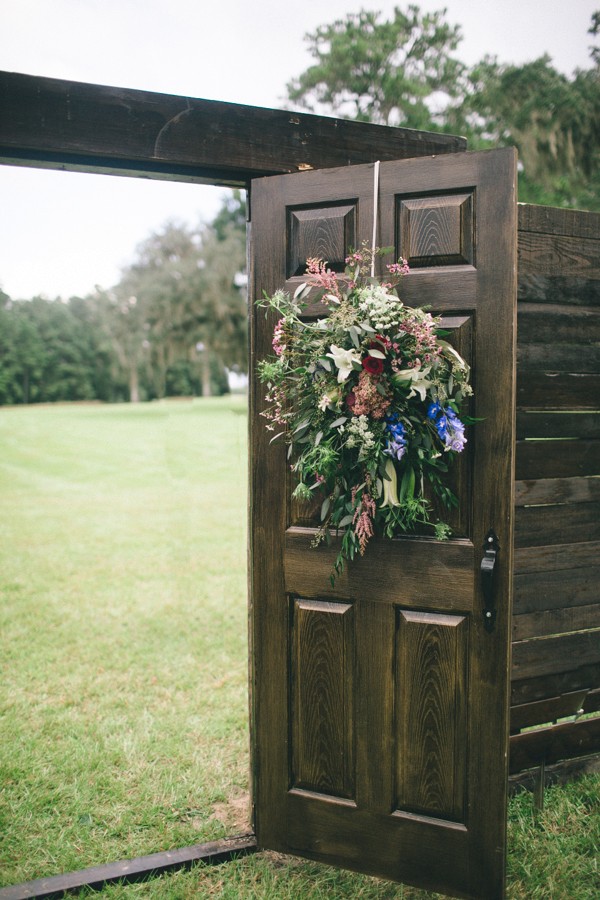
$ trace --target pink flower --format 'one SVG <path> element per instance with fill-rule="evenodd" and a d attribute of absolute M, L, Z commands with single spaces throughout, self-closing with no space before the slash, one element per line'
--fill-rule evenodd
<path fill-rule="evenodd" d="M 376 510 L 376 506 L 375 502 L 368 492 L 365 490 L 355 511 L 353 519 L 354 530 L 359 542 L 359 549 L 363 556 L 369 540 L 374 535 L 373 524 L 373 520 Z M 355 503 L 356 488 L 352 489 L 352 502 Z"/>

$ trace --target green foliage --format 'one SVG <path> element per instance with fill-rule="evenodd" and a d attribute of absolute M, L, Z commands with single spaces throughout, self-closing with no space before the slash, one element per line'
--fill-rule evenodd
<path fill-rule="evenodd" d="M 472 150 L 513 144 L 518 148 L 522 170 L 519 183 L 519 200 L 526 202 L 600 210 L 600 48 L 591 47 L 592 68 L 578 71 L 570 78 L 556 71 L 547 55 L 520 66 L 503 64 L 488 56 L 469 69 L 455 53 L 462 38 L 459 27 L 447 24 L 445 10 L 425 15 L 413 4 L 404 11 L 397 6 L 387 21 L 380 13 L 363 11 L 319 28 L 305 37 L 316 62 L 287 86 L 289 101 L 308 110 L 374 122 L 465 135 Z M 600 12 L 594 13 L 589 33 L 596 37 L 600 30 Z"/>
<path fill-rule="evenodd" d="M 514 145 L 518 148 L 521 167 L 519 197 L 520 201 L 600 210 L 600 69 L 596 68 L 577 72 L 571 80 L 554 69 L 547 55 L 521 66 L 499 64 L 495 59 L 486 58 L 470 72 L 470 88 L 460 111 L 466 120 L 466 128 L 476 146 Z"/>
<path fill-rule="evenodd" d="M 287 86 L 289 99 L 312 111 L 327 111 L 365 121 L 424 129 L 435 128 L 436 116 L 430 111 L 435 97 L 438 102 L 441 93 L 449 102 L 460 96 L 466 67 L 453 55 L 461 38 L 459 26 L 449 26 L 444 20 L 444 11 L 422 14 L 417 5 L 409 5 L 405 12 L 396 6 L 390 20 L 383 20 L 380 13 L 363 10 L 319 28 L 306 38 L 316 63 Z"/>
<path fill-rule="evenodd" d="M 110 290 L 98 289 L 89 297 L 50 301 L 41 298 L 13 303 L 7 295 L 0 293 L 0 404 L 47 402 L 59 400 L 136 400 L 175 395 L 221 394 L 229 390 L 226 368 L 247 371 L 246 344 L 247 312 L 243 275 L 245 264 L 245 202 L 238 191 L 225 201 L 213 224 L 196 230 L 171 221 L 140 244 L 135 261 L 124 270 L 120 282 Z"/>

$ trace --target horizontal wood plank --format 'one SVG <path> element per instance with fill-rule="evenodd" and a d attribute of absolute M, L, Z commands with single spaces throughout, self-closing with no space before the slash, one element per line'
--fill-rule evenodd
<path fill-rule="evenodd" d="M 538 479 L 515 482 L 515 506 L 592 502 L 600 501 L 600 475 L 589 477 L 574 477 L 568 478 Z"/>
<path fill-rule="evenodd" d="M 559 696 L 511 707 L 510 716 L 511 733 L 521 729 L 555 722 L 561 718 L 575 715 L 581 711 L 584 702 L 589 692 L 585 689 Z"/>
<path fill-rule="evenodd" d="M 545 787 L 567 784 L 586 775 L 600 773 L 600 754 L 593 754 L 589 756 L 567 760 L 551 765 L 544 766 L 543 781 Z M 524 790 L 532 793 L 539 787 L 540 773 L 538 769 L 531 769 L 509 776 L 509 796 L 513 796 L 517 793 Z"/>
<path fill-rule="evenodd" d="M 534 409 L 597 410 L 600 404 L 600 375 L 594 374 L 543 372 L 519 372 L 517 376 L 517 407 L 521 409 Z M 585 347 L 580 352 L 585 354 Z"/>
<path fill-rule="evenodd" d="M 518 239 L 518 269 L 521 274 L 532 274 L 572 276 L 581 276 L 592 279 L 600 278 L 600 255 L 598 250 L 599 244 L 597 237 L 576 236 L 519 230 Z"/>
<path fill-rule="evenodd" d="M 521 548 L 515 551 L 514 558 L 514 575 L 537 572 L 554 572 L 565 569 L 570 570 L 597 565 L 600 558 L 600 541 L 581 542 L 542 547 Z"/>
<path fill-rule="evenodd" d="M 574 440 L 563 439 L 547 440 L 538 440 L 518 441 L 516 448 L 516 480 L 521 481 L 528 481 L 540 479 L 555 479 L 577 477 L 595 476 L 600 474 L 600 441 Z"/>
<path fill-rule="evenodd" d="M 575 237 L 587 237 L 599 239 L 600 233 L 600 213 L 531 204 L 518 203 L 518 232 L 539 232 L 545 234 L 565 235 Z"/>
<path fill-rule="evenodd" d="M 451 152 L 467 148 L 465 138 L 235 104 L 4 72 L 0 74 L 0 160 L 9 163 L 159 177 L 244 187 L 254 177 L 303 170 Z"/>
<path fill-rule="evenodd" d="M 432 557 L 430 540 L 395 540 L 392 554 L 389 540 L 373 538 L 369 546 L 369 560 L 358 558 L 347 564 L 344 572 L 336 578 L 334 588 L 330 583 L 330 575 L 341 541 L 335 537 L 329 545 L 312 548 L 311 543 L 316 533 L 315 529 L 295 527 L 287 529 L 286 538 L 285 563 L 285 592 L 303 597 L 333 598 L 341 600 L 351 600 L 363 596 L 382 602 L 409 602 L 425 609 L 429 604 L 449 610 L 464 609 L 465 598 L 473 594 L 474 548 L 470 542 L 436 542 L 436 555 Z M 427 580 L 422 575 L 425 565 L 428 571 Z M 373 580 L 373 572 L 379 572 L 380 578 Z"/>
<path fill-rule="evenodd" d="M 582 631 L 594 628 L 600 628 L 600 603 L 597 599 L 593 604 L 578 606 L 569 606 L 564 608 L 546 609 L 521 615 L 514 615 L 512 636 L 514 641 L 519 641 L 539 637 Z M 568 589 L 562 597 L 562 602 L 571 603 L 571 596 Z M 596 599 L 598 593 L 598 581 L 596 581 Z M 596 579 L 600 570 L 596 570 Z"/>
<path fill-rule="evenodd" d="M 599 594 L 600 590 L 600 560 L 596 558 L 595 564 L 587 567 L 579 567 L 575 564 L 572 568 L 565 568 L 558 570 L 545 570 L 514 575 L 514 614 L 518 617 L 528 613 L 536 613 L 568 607 L 579 607 L 597 604 L 600 612 Z"/>
<path fill-rule="evenodd" d="M 531 411 L 517 410 L 516 436 L 518 441 L 528 438 L 557 438 L 600 439 L 600 412 L 578 411 Z"/>
<path fill-rule="evenodd" d="M 566 506 L 517 507 L 515 515 L 515 548 L 581 542 L 600 540 L 600 503 L 580 503 Z"/>
<path fill-rule="evenodd" d="M 514 681 L 533 677 L 568 672 L 581 667 L 600 664 L 600 629 L 591 631 L 516 642 L 512 646 L 512 677 Z"/>
<path fill-rule="evenodd" d="M 583 705 L 583 710 L 585 714 L 600 711 L 600 688 L 587 692 Z"/>
<path fill-rule="evenodd" d="M 598 308 L 590 307 L 570 307 L 560 304 L 543 304 L 522 302 L 518 304 L 517 315 L 517 344 L 531 343 L 535 344 L 546 343 L 550 345 L 556 342 L 569 343 L 578 343 L 582 346 L 596 344 L 600 338 L 600 314 Z"/>
<path fill-rule="evenodd" d="M 596 344 L 565 343 L 557 342 L 552 344 L 544 343 L 530 343 L 522 342 L 517 344 L 517 371 L 523 380 L 532 373 L 571 373 L 596 374 L 600 372 L 600 345 Z"/>
<path fill-rule="evenodd" d="M 592 279 L 581 276 L 566 277 L 560 275 L 532 274 L 525 274 L 519 271 L 518 282 L 518 302 L 523 303 L 527 302 L 576 306 L 600 306 L 600 279 Z"/>
<path fill-rule="evenodd" d="M 511 705 L 514 706 L 568 693 L 580 690 L 595 690 L 600 684 L 600 663 L 593 664 L 577 667 L 577 659 L 572 662 L 573 668 L 567 671 L 530 677 L 514 678 L 511 682 Z"/>
<path fill-rule="evenodd" d="M 510 757 L 509 770 L 510 774 L 539 765 L 543 761 L 552 764 L 563 759 L 571 759 L 600 752 L 600 717 L 594 719 L 582 720 L 548 727 L 511 736 L 510 741 Z"/>

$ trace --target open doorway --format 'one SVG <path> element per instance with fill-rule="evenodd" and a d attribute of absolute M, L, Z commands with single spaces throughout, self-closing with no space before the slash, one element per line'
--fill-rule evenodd
<path fill-rule="evenodd" d="M 2 550 L 4 708 L 3 879 L 8 884 L 165 849 L 210 841 L 247 829 L 248 746 L 246 612 L 246 399 L 244 391 L 200 398 L 188 390 L 152 394 L 153 379 L 145 373 L 145 403 L 105 402 L 126 397 L 74 396 L 78 402 L 13 404 L 0 407 L 1 474 L 4 515 Z M 132 183 L 137 191 L 156 194 L 172 184 L 95 176 L 114 205 L 116 230 Z M 85 196 L 87 175 L 51 172 L 65 198 L 68 179 L 76 184 L 83 207 L 92 218 L 99 213 Z M 35 170 L 2 170 L 31 178 L 39 216 L 42 206 Z M 5 291 L 11 304 L 32 302 L 7 281 Z M 141 242 L 167 218 L 184 218 L 177 208 L 136 236 Z M 72 243 L 64 238 L 62 266 L 76 265 Z M 223 191 L 212 190 L 217 197 L 208 219 L 214 220 L 223 204 Z M 111 226 L 107 226 L 107 245 L 89 235 L 99 257 L 106 253 Z M 62 303 L 49 286 L 48 299 L 39 298 L 39 304 Z M 85 231 L 85 217 L 72 208 L 78 229 Z M 192 198 L 202 187 L 176 184 Z M 115 286 L 95 278 L 106 292 Z M 98 291 L 90 282 L 90 304 Z M 56 338 L 67 349 L 68 334 Z"/>

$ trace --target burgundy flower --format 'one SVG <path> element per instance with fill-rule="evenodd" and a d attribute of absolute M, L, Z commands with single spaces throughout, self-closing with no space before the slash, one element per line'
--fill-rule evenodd
<path fill-rule="evenodd" d="M 370 356 L 368 356 L 363 359 L 362 364 L 363 368 L 371 375 L 381 375 L 384 367 L 382 359 L 377 358 Z"/>
<path fill-rule="evenodd" d="M 347 396 L 345 401 L 348 408 L 353 409 L 353 406 L 354 408 L 356 402 L 356 398 L 354 392 L 350 392 Z"/>

